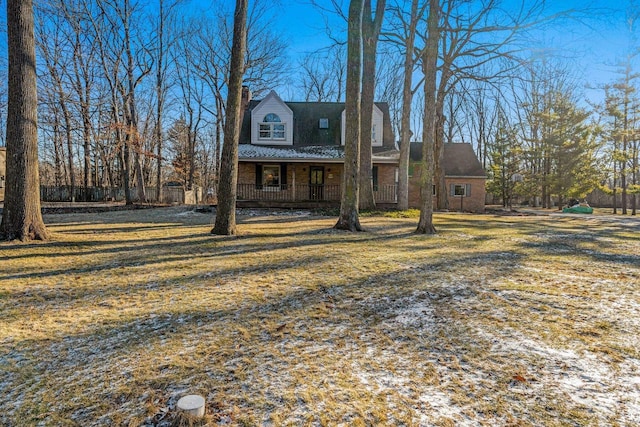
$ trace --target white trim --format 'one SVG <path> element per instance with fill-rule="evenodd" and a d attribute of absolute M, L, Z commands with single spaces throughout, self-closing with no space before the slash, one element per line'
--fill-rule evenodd
<path fill-rule="evenodd" d="M 372 115 L 372 147 L 379 147 L 383 146 L 384 130 L 384 113 L 380 110 L 378 106 L 374 104 Z M 344 146 L 346 137 L 346 110 L 343 110 L 341 114 L 341 145 Z"/>
<path fill-rule="evenodd" d="M 293 145 L 293 112 L 276 93 L 273 89 L 251 112 L 251 144 L 258 145 Z M 275 124 L 279 124 L 284 126 L 284 138 L 260 138 L 260 125 L 268 124 L 271 128 Z M 281 122 L 263 122 L 264 118 L 270 113 L 275 114 L 280 118 Z"/>
<path fill-rule="evenodd" d="M 286 123 L 280 122 L 258 122 L 258 140 L 265 141 L 286 141 Z M 278 137 L 273 136 L 276 132 L 280 133 L 284 136 Z M 263 137 L 261 133 L 264 133 L 268 131 L 269 137 Z M 277 126 L 282 126 L 282 129 L 276 131 L 274 128 Z M 270 128 L 268 130 L 264 129 L 263 126 L 267 126 Z"/>
<path fill-rule="evenodd" d="M 282 183 L 282 168 L 280 164 L 276 163 L 270 164 L 264 164 L 261 166 L 262 170 L 262 175 L 261 180 L 263 189 L 266 188 L 273 188 L 267 191 L 275 191 L 274 188 L 278 187 L 278 191 Z M 265 168 L 277 169 L 277 178 L 278 184 L 269 184 L 265 183 Z"/>

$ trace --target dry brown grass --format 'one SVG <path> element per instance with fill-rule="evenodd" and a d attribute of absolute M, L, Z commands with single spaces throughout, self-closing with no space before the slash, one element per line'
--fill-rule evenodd
<path fill-rule="evenodd" d="M 640 425 L 640 220 L 612 220 L 603 216 L 502 217 L 487 215 L 438 214 L 434 217 L 439 234 L 432 236 L 413 235 L 416 219 L 371 217 L 361 219 L 368 232 L 355 234 L 331 230 L 335 217 L 287 216 L 242 216 L 239 237 L 210 236 L 212 217 L 180 208 L 50 216 L 45 218 L 54 237 L 51 242 L 28 244 L 0 243 L 0 425 L 218 425 L 313 426 Z M 182 395 L 197 393 L 207 397 L 208 417 L 196 423 L 177 416 L 174 405 Z"/>

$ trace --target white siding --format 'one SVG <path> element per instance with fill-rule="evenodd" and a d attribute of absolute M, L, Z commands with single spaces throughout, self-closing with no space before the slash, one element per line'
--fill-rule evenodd
<path fill-rule="evenodd" d="M 251 119 L 251 143 L 257 145 L 293 145 L 293 112 L 289 108 L 279 97 L 273 90 L 252 110 Z M 259 123 L 263 121 L 264 117 L 270 113 L 277 114 L 280 118 L 282 123 L 285 124 L 285 140 L 270 140 L 272 139 L 263 140 L 259 139 Z"/>
<path fill-rule="evenodd" d="M 372 126 L 375 131 L 375 136 L 372 136 L 372 146 L 378 147 L 383 145 L 383 128 L 384 124 L 383 122 L 384 116 L 381 110 L 374 104 L 374 107 L 372 115 Z"/>
<path fill-rule="evenodd" d="M 372 115 L 372 129 L 375 129 L 375 134 L 376 135 L 372 134 L 372 146 L 377 147 L 383 145 L 383 137 L 384 115 L 382 111 L 374 104 L 374 107 Z M 344 145 L 346 137 L 345 138 L 346 130 L 345 126 L 346 120 L 346 113 L 343 109 L 341 117 L 341 145 Z"/>

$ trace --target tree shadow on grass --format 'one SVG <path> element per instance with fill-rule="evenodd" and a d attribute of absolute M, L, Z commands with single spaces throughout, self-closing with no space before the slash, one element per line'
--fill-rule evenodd
<path fill-rule="evenodd" d="M 640 266 L 640 255 L 635 253 L 623 254 L 605 250 L 614 250 L 618 248 L 617 239 L 625 241 L 627 237 L 616 237 L 617 233 L 624 233 L 624 226 L 618 227 L 613 227 L 609 225 L 602 227 L 586 227 L 581 222 L 568 227 L 564 224 L 557 226 L 549 225 L 543 230 L 538 229 L 528 234 L 536 239 L 521 243 L 522 248 L 532 249 L 548 255 L 578 256 L 591 258 L 600 262 Z"/>
<path fill-rule="evenodd" d="M 311 288 L 292 287 L 290 291 L 260 302 L 250 299 L 238 300 L 224 310 L 201 307 L 179 311 L 148 312 L 130 321 L 106 321 L 67 337 L 12 343 L 9 357 L 33 368 L 30 388 L 19 385 L 1 399 L 12 399 L 17 392 L 28 398 L 30 390 L 46 386 L 49 393 L 63 395 L 66 387 L 74 388 L 77 392 L 94 394 L 89 401 L 95 404 L 81 413 L 78 404 L 67 400 L 59 401 L 38 419 L 46 420 L 54 413 L 63 418 L 75 417 L 75 423 L 90 423 L 102 416 L 105 409 L 131 411 L 142 406 L 137 404 L 124 409 L 123 402 L 138 398 L 159 386 L 167 399 L 174 393 L 185 388 L 224 389 L 237 393 L 261 393 L 261 383 L 236 376 L 239 371 L 257 371 L 262 362 L 281 364 L 283 377 L 297 361 L 282 359 L 276 346 L 283 342 L 298 342 L 299 346 L 312 345 L 331 350 L 337 339 L 351 339 L 347 336 L 326 335 L 326 328 L 335 331 L 353 331 L 364 339 L 371 334 L 387 335 L 387 346 L 422 355 L 426 359 L 434 360 L 451 355 L 464 356 L 468 347 L 458 347 L 455 343 L 474 342 L 473 331 L 460 327 L 456 319 L 447 318 L 448 312 L 437 308 L 452 301 L 474 298 L 477 291 L 473 283 L 461 281 L 451 288 L 446 284 L 416 285 L 416 280 L 398 281 L 403 271 L 391 271 L 343 284 L 320 283 Z M 409 304 L 415 303 L 417 298 L 437 310 L 437 322 L 424 326 L 420 340 L 413 339 L 414 333 L 390 322 Z M 467 265 L 471 262 L 486 264 L 490 269 L 499 254 L 487 254 L 439 262 L 423 262 L 411 273 L 433 281 L 442 269 Z M 163 347 L 165 342 L 181 342 L 188 371 L 177 365 L 173 357 L 163 362 Z M 103 384 L 108 376 L 115 376 L 120 386 L 83 389 L 94 384 Z M 153 363 L 143 368 L 135 364 L 149 352 Z M 443 345 L 437 336 L 457 336 L 454 345 Z M 336 359 L 332 358 L 317 363 L 331 363 L 328 367 L 319 364 L 316 369 L 329 369 Z M 325 308 L 331 304 L 327 314 L 320 317 L 316 315 L 318 309 Z M 47 372 L 57 373 L 44 384 L 40 382 Z M 211 350 L 203 352 L 205 347 L 190 347 L 205 342 Z M 16 379 L 9 368 L 7 385 Z M 131 389 L 131 394 L 123 397 L 121 389 Z M 80 384 L 74 384 L 72 378 L 82 377 Z M 518 263 L 510 262 L 511 269 Z M 269 267 L 277 270 L 278 264 Z"/>
<path fill-rule="evenodd" d="M 47 243 L 23 244 L 7 244 L 0 247 L 8 252 L 3 258 L 7 260 L 29 260 L 37 256 L 43 256 L 49 258 L 63 258 L 71 256 L 79 256 L 86 257 L 81 264 L 73 269 L 79 272 L 86 271 L 96 272 L 131 266 L 161 265 L 168 262 L 197 258 L 207 258 L 250 253 L 255 254 L 295 248 L 301 249 L 325 244 L 369 243 L 382 240 L 391 241 L 403 239 L 411 234 L 406 231 L 402 234 L 389 233 L 381 234 L 376 233 L 354 234 L 321 227 L 312 227 L 298 231 L 285 229 L 237 236 L 215 236 L 199 233 L 177 236 L 121 239 L 117 240 L 53 241 Z M 67 274 L 70 268 L 52 269 L 33 269 L 26 265 L 14 273 L 8 272 L 0 280 L 25 279 L 34 279 Z M 114 255 L 103 261 L 91 257 L 95 255 Z M 11 249 L 20 249 L 22 253 L 12 254 Z M 76 229 L 71 229 L 66 232 L 74 233 Z M 144 235 L 145 228 L 139 229 Z"/>

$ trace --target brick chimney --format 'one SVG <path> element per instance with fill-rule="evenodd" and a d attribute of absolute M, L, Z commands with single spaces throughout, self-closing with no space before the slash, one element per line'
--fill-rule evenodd
<path fill-rule="evenodd" d="M 241 104 L 243 109 L 246 110 L 248 107 L 251 100 L 251 92 L 248 86 L 244 85 L 242 87 L 242 91 Z"/>

